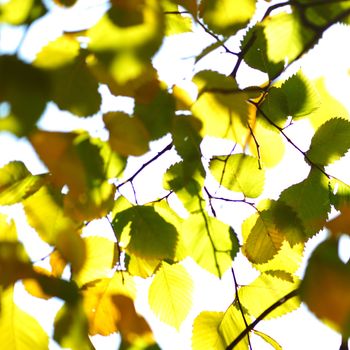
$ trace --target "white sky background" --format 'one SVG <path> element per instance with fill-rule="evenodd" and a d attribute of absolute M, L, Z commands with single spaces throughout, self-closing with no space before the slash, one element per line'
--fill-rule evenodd
<path fill-rule="evenodd" d="M 214 40 L 199 28 L 196 32 L 167 38 L 160 53 L 155 56 L 154 63 L 160 76 L 170 86 L 174 84 L 195 91 L 190 81 L 194 73 L 203 69 L 212 69 L 228 75 L 231 71 L 236 59 L 231 55 L 225 54 L 222 49 L 202 60 L 193 68 L 194 57 Z M 348 73 L 350 66 L 350 28 L 338 25 L 327 32 L 319 45 L 300 62 L 304 71 L 311 79 L 325 74 L 328 89 L 350 110 L 350 81 Z M 181 336 L 171 327 L 161 325 L 152 314 L 148 318 L 160 344 L 167 350 L 185 350 L 189 348 L 192 322 L 199 308 L 207 310 L 225 310 L 234 298 L 234 285 L 230 272 L 220 281 L 199 268 L 193 267 L 196 271 L 196 281 L 194 301 L 196 307 L 181 329 Z M 315 319 L 303 306 L 299 310 L 281 318 L 260 323 L 257 329 L 265 332 L 277 340 L 284 350 L 307 349 L 329 350 L 339 348 L 340 336 Z M 20 51 L 23 58 L 31 60 L 44 44 L 60 35 L 62 29 L 75 29 L 76 19 L 87 21 L 103 12 L 103 0 L 81 0 L 75 10 L 65 11 L 59 10 L 41 21 L 27 36 Z M 309 170 L 300 154 L 287 143 L 286 156 L 279 166 L 269 171 L 266 177 L 266 197 L 277 198 L 281 190 L 304 179 Z M 70 114 L 58 110 L 52 103 L 40 123 L 43 129 L 68 131 L 81 128 L 89 130 L 94 136 L 104 134 L 101 116 L 88 119 L 72 118 Z M 0 133 L 0 167 L 12 160 L 22 160 L 33 173 L 40 173 L 46 170 L 43 164 L 38 160 L 27 142 L 17 139 L 6 133 Z M 53 305 L 53 312 L 49 312 L 46 301 L 26 297 L 24 293 L 19 292 L 18 302 L 21 307 L 37 317 L 47 331 L 51 332 L 52 319 L 60 303 Z M 233 225 L 238 232 L 243 219 L 252 213 L 245 205 L 224 203 L 218 210 L 219 217 Z M 301 121 L 286 129 L 286 133 L 302 150 L 307 150 L 311 139 L 312 130 L 306 121 Z M 22 225 L 20 235 L 27 241 L 31 242 L 28 248 L 34 260 L 42 257 L 49 249 L 38 240 L 31 229 Z M 112 97 L 106 89 L 102 88 L 103 94 L 102 111 L 115 110 L 132 111 L 131 99 Z M 254 273 L 244 258 L 240 256 L 233 263 L 239 284 L 249 283 L 254 277 Z M 264 81 L 261 74 L 246 67 L 243 63 L 239 70 L 238 81 L 245 85 L 257 85 Z M 350 158 L 346 158 L 329 167 L 329 173 L 350 184 Z M 114 238 L 109 226 L 103 219 L 88 225 L 86 234 L 100 234 Z M 229 152 L 232 147 L 232 142 L 215 143 L 204 141 L 203 151 L 208 158 L 210 154 L 223 153 L 223 146 Z M 147 183 L 147 189 L 154 179 L 154 170 L 161 165 L 165 168 L 169 165 L 158 161 L 156 165 L 150 165 L 135 182 L 136 189 L 138 184 Z M 117 337 L 113 336 L 95 342 L 96 349 L 116 349 Z M 16 43 L 14 33 L 11 42 L 4 41 L 8 33 L 3 26 L 0 38 L 0 50 L 13 50 L 10 45 Z M 151 156 L 146 155 L 133 160 L 125 175 L 130 174 Z M 254 350 L 268 350 L 272 347 L 254 337 L 252 343 Z M 147 298 L 145 291 L 141 293 L 137 304 L 140 310 L 147 310 Z M 321 233 L 311 241 L 307 248 L 306 257 L 316 244 L 325 237 L 325 233 Z M 234 51 L 238 51 L 239 40 L 235 37 L 226 44 Z M 154 193 L 146 190 L 140 195 L 145 199 L 154 199 Z M 23 214 L 3 209 L 11 213 L 18 219 L 23 218 Z M 292 66 L 289 72 L 295 72 L 300 67 L 300 63 Z M 349 247 L 343 245 L 344 256 L 349 252 Z M 162 147 L 154 142 L 151 147 L 157 150 Z M 153 188 L 161 187 L 157 181 Z M 52 342 L 52 349 L 57 349 L 56 345 Z M 65 20 L 61 22 L 63 12 Z M 148 280 L 142 284 L 149 284 Z"/>

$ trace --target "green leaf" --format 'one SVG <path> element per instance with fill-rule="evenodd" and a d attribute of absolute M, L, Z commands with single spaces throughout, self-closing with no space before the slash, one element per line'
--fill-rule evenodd
<path fill-rule="evenodd" d="M 197 86 L 199 95 L 192 107 L 192 112 L 203 124 L 201 135 L 205 135 L 233 139 L 241 144 L 245 143 L 249 130 L 247 126 L 248 116 L 248 103 L 249 95 L 242 90 L 239 90 L 236 81 L 231 77 L 227 77 L 219 73 L 212 71 L 201 71 L 194 76 L 193 81 Z"/>
<path fill-rule="evenodd" d="M 311 141 L 310 148 L 306 154 L 311 161 L 317 164 L 324 166 L 330 164 L 344 156 L 350 147 L 350 121 L 339 118 L 334 118 L 329 120 L 319 127 L 316 132 Z"/>
<path fill-rule="evenodd" d="M 299 284 L 299 280 L 296 276 L 292 276 L 292 281 L 280 277 L 270 273 L 263 273 L 249 284 L 241 287 L 239 290 L 239 295 L 240 301 L 244 308 L 250 315 L 256 318 L 257 317 L 277 301 L 289 293 L 298 288 Z M 267 315 L 265 319 L 269 319 L 281 316 L 294 310 L 300 306 L 300 301 L 298 297 L 294 297 L 281 305 L 277 308 Z"/>
<path fill-rule="evenodd" d="M 244 253 L 250 261 L 257 264 L 266 263 L 276 255 L 281 248 L 284 241 L 288 241 L 292 247 L 296 244 L 304 242 L 305 238 L 304 228 L 296 213 L 288 206 L 281 202 L 268 202 L 266 204 L 259 206 L 259 212 L 253 215 L 256 219 L 255 223 L 245 241 L 243 248 Z"/>
<path fill-rule="evenodd" d="M 246 49 L 244 56 L 244 61 L 251 67 L 267 73 L 270 80 L 273 80 L 277 75 L 281 73 L 284 67 L 284 61 L 276 62 L 276 63 L 269 60 L 267 53 L 267 42 L 265 34 L 263 25 L 258 23 L 247 32 L 241 44 L 241 50 Z"/>
<path fill-rule="evenodd" d="M 306 239 L 311 237 L 315 234 L 322 228 L 330 210 L 330 202 L 327 178 L 317 169 L 312 168 L 307 178 L 299 183 L 291 186 L 283 191 L 280 196 L 280 199 L 291 207 L 297 214 L 299 218 L 300 218 L 305 229 Z"/>
<path fill-rule="evenodd" d="M 22 161 L 12 161 L 0 169 L 0 205 L 9 205 L 17 203 L 28 197 L 37 191 L 44 183 L 46 179 L 42 176 L 34 176 L 30 173 Z"/>
<path fill-rule="evenodd" d="M 4 291 L 2 291 L 1 302 L 0 333 L 0 340 L 1 346 L 5 349 L 12 349 L 31 350 L 35 349 L 40 350 L 47 350 L 49 347 L 49 341 L 48 336 L 35 318 L 23 311 L 14 303 L 13 289 L 11 288 Z"/>
<path fill-rule="evenodd" d="M 165 35 L 167 36 L 185 33 L 188 32 L 192 32 L 192 20 L 190 17 L 186 17 L 178 13 L 179 14 L 173 13 L 166 13 L 165 18 Z M 176 5 L 174 5 L 176 10 L 172 10 L 167 7 L 163 10 L 168 11 L 178 11 Z"/>
<path fill-rule="evenodd" d="M 120 244 L 128 253 L 136 255 L 142 258 L 159 259 L 172 259 L 175 255 L 176 247 L 178 239 L 178 233 L 175 227 L 156 212 L 153 207 L 145 206 L 134 206 L 118 213 L 117 213 L 113 220 L 113 225 L 114 231 Z"/>
<path fill-rule="evenodd" d="M 210 160 L 209 168 L 215 179 L 223 186 L 232 191 L 241 192 L 247 197 L 255 198 L 259 196 L 263 191 L 265 179 L 265 171 L 259 168 L 258 159 L 249 155 L 241 154 L 232 154 L 234 155 L 220 156 L 216 156 Z"/>
<path fill-rule="evenodd" d="M 225 350 L 225 345 L 218 331 L 218 328 L 225 313 L 221 312 L 215 312 L 203 311 L 196 317 L 193 324 L 192 339 L 192 350 L 200 350 L 204 349 L 209 350 Z"/>
<path fill-rule="evenodd" d="M 95 350 L 88 336 L 88 324 L 86 316 L 83 309 L 82 303 L 79 301 L 73 304 L 69 304 L 65 303 L 56 315 L 54 323 L 54 334 L 53 336 L 54 340 L 64 348 L 68 348 L 72 350 Z"/>
<path fill-rule="evenodd" d="M 160 320 L 174 327 L 178 330 L 190 311 L 192 304 L 193 282 L 190 275 L 184 267 L 178 264 L 172 265 L 163 262 L 163 264 L 155 276 L 149 289 L 149 294 L 148 298 L 149 304 L 153 312 L 158 316 Z"/>
<path fill-rule="evenodd" d="M 217 33 L 229 36 L 235 34 L 240 29 L 246 26 L 255 12 L 255 6 L 256 2 L 253 0 L 242 0 L 238 3 L 230 0 L 215 1 L 209 0 L 201 0 L 200 15 L 211 30 Z"/>
<path fill-rule="evenodd" d="M 25 136 L 29 134 L 42 114 L 46 106 L 49 96 L 50 88 L 50 84 L 45 73 L 29 64 L 23 62 L 19 60 L 14 56 L 2 55 L 0 58 L 0 74 L 2 82 L 0 89 L 0 102 L 8 102 L 10 106 L 9 113 L 0 119 L 0 130 L 5 130 L 13 133 L 18 136 Z"/>
<path fill-rule="evenodd" d="M 235 234 L 230 228 L 229 226 L 220 221 L 215 218 L 208 216 L 204 212 L 193 214 L 183 222 L 182 236 L 181 237 L 187 250 L 187 254 L 194 259 L 197 264 L 211 273 L 220 277 L 230 268 L 232 262 L 238 251 L 239 247 L 238 240 Z"/>
<path fill-rule="evenodd" d="M 242 314 L 236 302 L 233 302 L 226 311 L 222 320 L 219 326 L 219 331 L 222 336 L 224 342 L 227 347 L 246 327 Z M 249 340 L 248 336 L 246 336 L 233 348 L 236 350 L 245 350 L 248 348 Z M 248 314 L 245 314 L 245 319 L 248 324 L 250 323 L 250 318 Z"/>
<path fill-rule="evenodd" d="M 201 59 L 206 57 L 207 55 L 211 53 L 215 50 L 220 47 L 224 44 L 224 42 L 216 41 L 215 42 L 211 44 L 205 48 L 197 55 L 195 59 L 195 63 L 198 63 Z"/>
<path fill-rule="evenodd" d="M 145 153 L 149 150 L 149 144 L 150 138 L 149 133 L 140 119 L 136 117 L 132 117 L 122 112 L 111 112 L 104 114 L 103 119 L 107 129 L 108 129 L 110 136 L 108 141 L 112 149 L 113 150 L 123 156 L 127 156 L 131 155 L 135 156 L 139 156 Z"/>
<path fill-rule="evenodd" d="M 296 119 L 310 114 L 319 107 L 320 103 L 318 93 L 311 83 L 300 72 L 285 81 L 280 88 L 273 87 L 269 91 L 261 107 L 262 110 L 267 116 L 271 120 L 280 127 L 284 127 L 286 125 L 287 117 L 291 116 Z"/>

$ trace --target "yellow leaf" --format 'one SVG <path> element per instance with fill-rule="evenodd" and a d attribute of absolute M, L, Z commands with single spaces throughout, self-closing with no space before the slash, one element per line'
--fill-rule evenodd
<path fill-rule="evenodd" d="M 134 155 L 135 156 L 139 156 L 145 153 L 149 150 L 149 146 L 150 136 L 142 121 L 136 117 L 132 117 L 122 112 L 109 112 L 102 117 L 110 134 L 109 141 L 112 150 L 124 156 Z"/>
<path fill-rule="evenodd" d="M 1 301 L 0 332 L 0 343 L 2 349 L 39 350 L 46 350 L 49 348 L 48 341 L 48 336 L 37 321 L 31 316 L 18 308 L 14 302 L 12 288 L 2 292 Z"/>
<path fill-rule="evenodd" d="M 158 316 L 160 320 L 174 327 L 178 330 L 190 311 L 192 304 L 193 282 L 190 275 L 183 266 L 178 264 L 170 265 L 165 262 L 164 261 L 162 266 L 158 271 L 154 278 L 149 290 L 149 294 L 148 298 L 149 304 L 153 312 Z"/>
<path fill-rule="evenodd" d="M 45 293 L 43 290 L 41 286 L 35 278 L 31 278 L 33 279 L 27 279 L 23 280 L 23 284 L 27 292 L 33 296 L 43 299 L 47 300 L 51 298 L 52 296 Z M 49 276 L 51 275 L 50 271 L 38 266 L 34 266 L 34 270 L 38 273 L 44 275 Z"/>
<path fill-rule="evenodd" d="M 340 209 L 340 214 L 332 220 L 328 221 L 325 225 L 331 232 L 335 237 L 345 233 L 349 235 L 350 235 L 350 206 L 346 205 L 343 205 Z"/>
<path fill-rule="evenodd" d="M 84 302 L 84 309 L 88 319 L 89 325 L 89 334 L 94 335 L 98 334 L 103 335 L 108 335 L 117 331 L 118 331 L 118 323 L 122 322 L 121 319 L 123 317 L 117 304 L 114 299 L 117 295 L 122 295 L 128 298 L 134 299 L 135 295 L 135 287 L 133 281 L 130 276 L 124 273 L 118 272 L 111 278 L 105 278 L 84 286 L 83 290 Z"/>

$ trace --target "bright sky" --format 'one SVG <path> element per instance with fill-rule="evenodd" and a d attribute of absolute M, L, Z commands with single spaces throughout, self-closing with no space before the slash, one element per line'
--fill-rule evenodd
<path fill-rule="evenodd" d="M 313 78 L 322 75 L 326 75 L 328 88 L 350 110 L 350 80 L 348 74 L 350 66 L 350 45 L 349 41 L 350 29 L 344 26 L 334 26 L 320 43 L 301 63 L 304 73 Z M 195 299 L 195 308 L 183 325 L 180 336 L 172 327 L 161 326 L 158 320 L 150 314 L 147 318 L 154 330 L 158 340 L 165 350 L 184 350 L 189 349 L 192 322 L 199 307 L 208 310 L 224 310 L 233 301 L 234 287 L 230 272 L 220 281 L 192 264 L 190 268 L 196 271 Z M 275 338 L 281 345 L 284 350 L 307 349 L 329 350 L 339 348 L 340 337 L 312 316 L 305 308 L 300 309 L 285 317 L 259 324 L 257 329 L 265 332 Z M 212 41 L 211 37 L 199 30 L 194 33 L 171 37 L 166 40 L 161 51 L 153 60 L 162 80 L 170 86 L 176 84 L 192 91 L 194 89 L 190 81 L 193 74 L 193 57 Z M 31 60 L 39 49 L 49 40 L 58 36 L 62 28 L 76 29 L 72 24 L 77 17 L 89 21 L 104 10 L 101 0 L 89 0 L 89 8 L 85 10 L 87 1 L 80 1 L 81 6 L 72 11 L 58 10 L 44 20 L 29 33 L 20 52 L 24 58 Z M 305 178 L 308 169 L 302 158 L 292 147 L 287 145 L 287 155 L 281 164 L 267 175 L 266 195 L 270 198 L 276 198 L 282 189 Z M 50 130 L 73 130 L 79 128 L 87 129 L 94 135 L 101 135 L 103 127 L 100 115 L 90 119 L 72 118 L 69 114 L 58 110 L 54 105 L 50 105 L 40 124 L 42 128 Z M 13 159 L 22 160 L 33 173 L 43 172 L 45 168 L 24 140 L 19 140 L 6 133 L 0 133 L 0 144 L 3 150 L 0 154 L 0 167 Z M 47 302 L 31 298 L 27 298 L 19 285 L 17 291 L 19 305 L 28 312 L 34 314 L 49 332 L 55 312 L 59 308 L 59 303 L 55 304 L 51 314 L 45 306 Z M 202 60 L 195 66 L 195 70 L 212 69 L 226 74 L 230 72 L 234 63 L 234 58 L 219 49 L 216 53 Z M 11 213 L 22 223 L 20 231 L 21 238 L 31 242 L 28 248 L 33 259 L 38 259 L 50 250 L 37 239 L 33 230 L 23 224 L 24 216 L 16 211 Z M 220 217 L 239 228 L 243 219 L 252 213 L 243 205 L 226 203 L 219 210 Z M 287 129 L 289 135 L 299 147 L 306 151 L 312 133 L 310 126 L 305 122 L 300 122 Z M 100 88 L 103 93 L 102 111 L 114 109 L 116 105 L 121 106 L 127 111 L 132 111 L 131 99 L 112 97 L 105 88 Z M 254 277 L 254 273 L 245 259 L 240 256 L 233 262 L 239 284 L 249 283 Z M 349 162 L 347 158 L 329 167 L 329 172 L 350 184 Z M 262 83 L 262 75 L 242 65 L 238 77 L 245 85 Z M 102 233 L 112 238 L 113 234 L 104 219 L 88 225 L 86 234 Z M 222 153 L 222 146 L 230 150 L 233 145 L 229 142 L 218 144 L 208 140 L 204 142 L 203 151 L 208 158 L 216 152 Z M 114 349 L 116 340 L 115 336 L 96 341 L 96 349 Z M 147 312 L 147 296 L 143 288 L 137 303 L 138 309 Z M 16 44 L 16 33 L 11 33 L 11 42 L 0 40 L 0 50 L 12 50 L 11 43 Z M 252 338 L 253 349 L 270 350 L 270 346 L 259 340 Z M 154 175 L 151 167 L 140 176 L 140 181 L 150 182 Z M 326 234 L 320 233 L 307 247 L 306 256 Z M 134 160 L 127 171 L 131 171 L 150 156 Z M 227 43 L 235 51 L 239 41 L 235 39 Z M 2 38 L 7 38 L 9 28 L 2 27 Z M 342 248 L 345 254 L 350 251 L 349 246 L 344 244 Z M 59 20 L 62 13 L 65 13 L 65 21 Z M 301 64 L 294 66 L 290 71 L 296 71 Z M 142 194 L 146 199 L 151 194 L 146 192 Z M 58 348 L 53 342 L 51 349 Z M 148 280 L 139 284 L 149 284 Z M 153 148 L 160 147 L 154 143 Z M 0 211 L 10 211 L 5 208 Z"/>

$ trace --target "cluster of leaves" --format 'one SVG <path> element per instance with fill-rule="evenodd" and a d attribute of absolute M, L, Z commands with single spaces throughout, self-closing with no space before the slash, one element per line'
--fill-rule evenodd
<path fill-rule="evenodd" d="M 0 121 L 0 129 L 27 139 L 48 169 L 46 174 L 32 174 L 22 162 L 14 160 L 0 169 L 0 205 L 7 206 L 21 203 L 29 224 L 53 250 L 48 257 L 50 269 L 40 267 L 30 259 L 23 244 L 17 237 L 15 224 L 4 216 L 0 217 L 0 268 L 1 302 L 0 333 L 4 348 L 32 349 L 48 349 L 48 337 L 34 318 L 18 308 L 13 300 L 13 286 L 18 281 L 22 281 L 28 292 L 42 299 L 57 297 L 65 302 L 55 317 L 53 338 L 63 347 L 80 350 L 93 348 L 89 335 L 121 333 L 121 349 L 158 349 L 149 324 L 135 311 L 136 290 L 134 276 L 152 279 L 148 296 L 149 306 L 161 320 L 179 330 L 193 304 L 193 278 L 182 262 L 189 258 L 202 268 L 219 278 L 230 269 L 237 254 L 242 252 L 260 275 L 249 285 L 237 287 L 234 299 L 226 312 L 202 311 L 193 322 L 192 349 L 247 349 L 250 345 L 250 333 L 254 332 L 276 349 L 280 348 L 277 342 L 254 328 L 260 320 L 283 315 L 297 308 L 303 300 L 313 312 L 347 339 L 350 335 L 350 265 L 340 261 L 337 248 L 340 234 L 349 234 L 348 216 L 350 203 L 350 186 L 327 173 L 327 166 L 342 157 L 350 147 L 350 117 L 338 102 L 329 96 L 322 81 L 312 82 L 299 72 L 283 82 L 281 77 L 293 63 L 309 51 L 332 24 L 349 22 L 350 4 L 344 1 L 291 0 L 268 6 L 261 19 L 255 20 L 256 0 L 207 0 L 111 0 L 105 14 L 92 27 L 73 33 L 65 33 L 42 48 L 32 62 L 23 61 L 17 54 L 0 55 L 0 102 L 10 107 Z M 191 31 L 193 26 L 200 26 L 216 40 L 196 57 L 196 63 L 220 47 L 237 60 L 229 76 L 204 69 L 191 78 L 199 93 L 194 101 L 186 91 L 176 86 L 169 87 L 159 80 L 151 59 L 160 48 L 165 36 Z M 63 132 L 40 130 L 38 123 L 49 101 L 78 117 L 89 117 L 101 112 L 100 84 L 106 85 L 114 96 L 128 96 L 135 102 L 132 115 L 117 110 L 103 114 L 103 121 L 109 136 L 106 142 L 83 131 Z M 261 200 L 268 170 L 283 161 L 285 142 L 296 148 L 311 170 L 304 180 L 283 190 L 277 200 Z M 139 203 L 135 181 L 149 165 L 172 151 L 180 160 L 162 173 L 165 196 L 146 203 Z M 0 22 L 28 28 L 48 11 L 40 0 L 11 0 L 0 5 Z M 216 217 L 216 203 L 222 201 L 245 203 L 255 209 L 253 214 L 244 221 L 241 228 L 233 228 Z M 129 178 L 122 177 L 129 159 L 147 154 L 150 142 L 166 135 L 171 135 L 171 142 L 146 162 Z M 305 153 L 286 134 L 285 129 L 302 119 L 309 120 L 315 131 L 309 148 Z M 306 242 L 325 226 L 331 231 L 329 237 L 312 254 L 302 282 L 297 275 Z M 237 145 L 231 153 L 214 155 L 207 163 L 202 156 L 201 142 L 208 136 L 231 140 Z M 243 61 L 250 67 L 266 73 L 265 85 L 241 88 L 236 76 Z M 108 219 L 115 234 L 115 241 L 98 236 L 84 237 L 81 232 L 87 223 L 100 218 Z M 227 41 L 243 28 L 244 34 L 239 52 L 230 51 Z M 187 214 L 181 216 L 170 203 L 170 197 L 177 197 Z M 342 212 L 338 218 L 327 222 L 332 207 Z M 55 0 L 56 6 L 73 6 L 75 1 Z M 215 191 L 220 187 L 227 189 L 228 197 L 218 197 Z M 122 188 L 129 184 L 134 195 L 122 194 Z"/>

